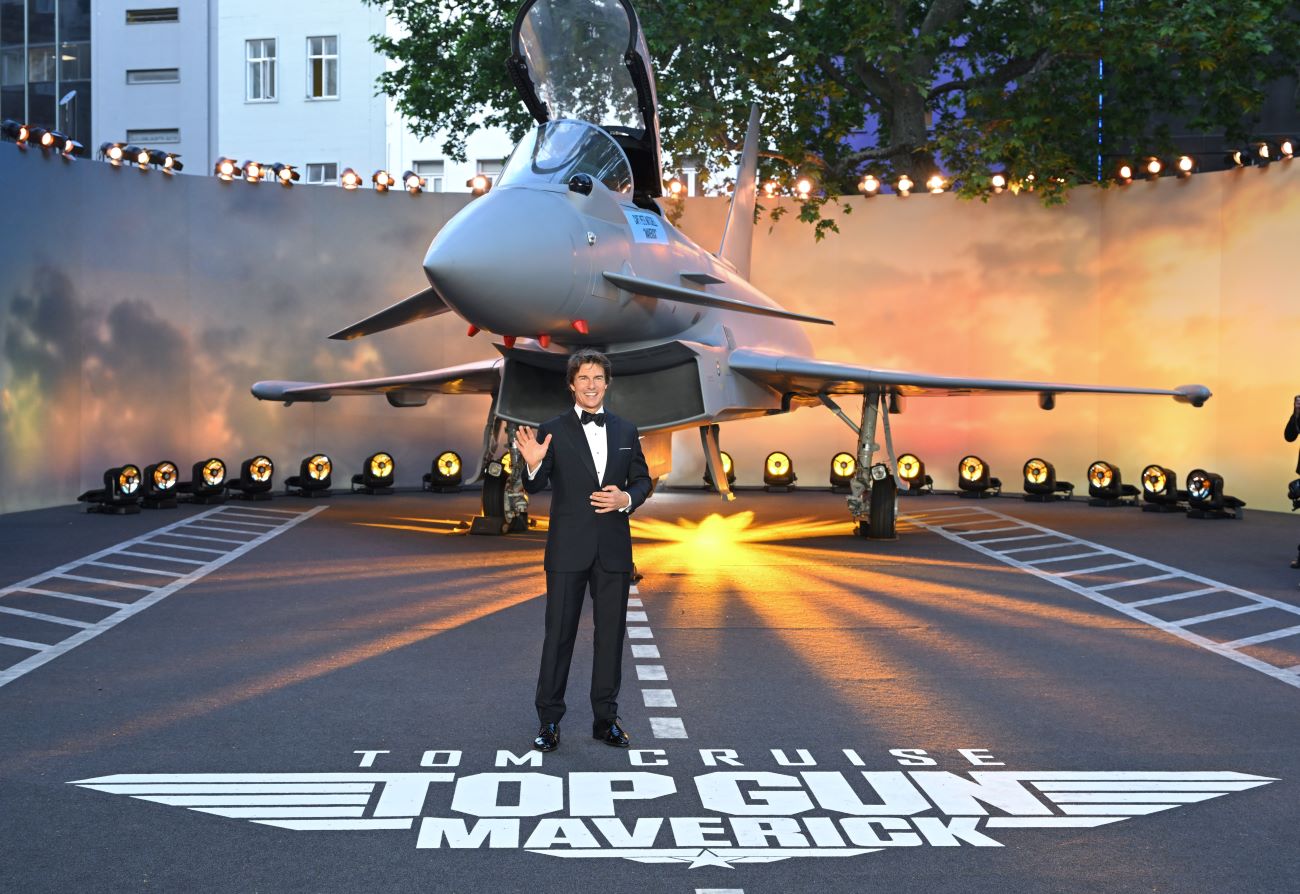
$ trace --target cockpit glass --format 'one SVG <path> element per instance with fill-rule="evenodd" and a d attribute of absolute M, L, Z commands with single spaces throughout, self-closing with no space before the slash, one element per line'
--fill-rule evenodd
<path fill-rule="evenodd" d="M 586 174 L 615 193 L 630 193 L 633 181 L 631 167 L 626 155 L 610 135 L 600 128 L 586 122 L 562 118 L 539 125 L 517 147 L 499 177 L 497 184 L 498 188 L 543 183 L 566 184 L 576 174 Z"/>
<path fill-rule="evenodd" d="M 546 106 L 552 119 L 573 118 L 613 128 L 624 128 L 640 138 L 647 126 L 639 108 L 637 90 L 624 59 L 632 41 L 629 14 L 620 0 L 555 0 L 534 3 L 519 26 L 519 43 L 540 100 Z M 637 44 L 644 55 L 643 40 Z"/>

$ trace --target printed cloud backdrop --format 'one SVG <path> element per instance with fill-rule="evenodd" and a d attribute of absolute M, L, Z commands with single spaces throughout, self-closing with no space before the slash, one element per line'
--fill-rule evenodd
<path fill-rule="evenodd" d="M 430 239 L 469 197 L 258 186 L 53 159 L 0 144 L 0 180 L 13 207 L 43 210 L 9 226 L 0 250 L 0 512 L 68 503 L 112 464 L 173 459 L 183 466 L 213 454 L 233 464 L 255 452 L 269 452 L 286 475 L 308 451 L 327 449 L 348 475 L 376 448 L 396 454 L 400 484 L 414 485 L 441 448 L 477 456 L 488 400 L 480 397 L 434 397 L 426 408 L 396 410 L 381 399 L 354 398 L 286 408 L 253 400 L 247 386 L 262 378 L 329 380 L 422 370 L 494 355 L 487 335 L 467 339 L 461 319 L 448 315 L 350 343 L 329 341 L 325 335 L 425 286 L 420 264 Z M 1033 397 L 914 398 L 893 422 L 895 446 L 921 454 L 940 487 L 953 487 L 958 457 L 977 451 L 1013 489 L 1024 459 L 1042 454 L 1078 484 L 1092 459 L 1115 461 L 1133 482 L 1144 464 L 1158 461 L 1182 473 L 1201 465 L 1225 475 L 1229 491 L 1262 508 L 1282 509 L 1295 455 L 1280 434 L 1300 379 L 1294 358 L 1300 325 L 1292 251 L 1300 231 L 1300 173 L 1278 163 L 1265 168 L 1075 193 L 1067 208 L 1045 209 L 1027 195 L 967 203 L 948 195 L 857 199 L 839 234 L 817 244 L 804 224 L 759 220 L 753 280 L 789 308 L 836 319 L 836 327 L 807 327 L 820 357 L 888 368 L 1026 379 L 1169 386 L 1199 381 L 1216 393 L 1201 411 L 1158 398 L 1060 398 L 1054 412 L 1039 411 Z M 735 457 L 741 483 L 758 483 L 767 451 L 788 450 L 805 485 L 824 485 L 831 454 L 853 443 L 848 428 L 819 408 L 723 427 L 723 446 Z M 681 226 L 708 248 L 717 245 L 727 209 L 723 199 L 686 202 Z M 677 437 L 673 483 L 699 482 L 698 438 L 690 431 Z"/>

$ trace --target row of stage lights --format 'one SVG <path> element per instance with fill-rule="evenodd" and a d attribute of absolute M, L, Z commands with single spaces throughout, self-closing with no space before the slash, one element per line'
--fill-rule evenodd
<path fill-rule="evenodd" d="M 257 501 L 270 500 L 274 486 L 274 462 L 264 454 L 243 461 L 238 478 L 228 478 L 226 462 L 214 457 L 194 463 L 189 481 L 181 481 L 178 466 L 171 461 L 162 461 L 143 468 L 128 464 L 106 470 L 103 477 L 104 487 L 80 494 L 78 502 L 87 503 L 87 511 L 120 514 L 138 513 L 141 508 L 175 508 L 181 501 L 211 505 L 220 504 L 231 498 Z M 316 452 L 300 461 L 299 474 L 285 479 L 285 493 L 305 497 L 322 497 L 331 495 L 333 463 L 328 455 Z M 377 452 L 366 458 L 361 472 L 350 476 L 352 493 L 381 494 L 394 492 L 395 463 L 391 453 Z M 430 472 L 422 477 L 423 489 L 438 492 L 458 491 L 463 482 L 463 464 L 460 456 L 453 451 L 443 451 L 434 461 Z"/>
<path fill-rule="evenodd" d="M 1184 154 L 1169 162 L 1157 156 L 1148 156 L 1136 161 L 1122 160 L 1115 168 L 1114 179 L 1121 184 L 1129 184 L 1138 176 L 1153 180 L 1164 176 L 1189 177 L 1201 167 L 1195 155 Z M 1231 151 L 1223 158 L 1227 167 L 1232 169 L 1253 166 L 1265 166 L 1274 161 L 1285 161 L 1294 158 L 1297 143 L 1289 138 L 1277 142 L 1257 141 L 1244 148 Z M 811 198 L 818 188 L 814 178 L 802 175 L 787 187 L 776 180 L 769 180 L 762 184 L 763 195 L 770 198 L 789 194 L 803 201 Z M 1031 172 L 1022 181 L 1012 182 L 1004 172 L 993 172 L 990 177 L 990 191 L 997 195 L 1005 191 L 1034 190 L 1036 176 Z M 886 183 L 869 172 L 857 184 L 858 191 L 869 198 L 881 194 Z M 908 197 L 919 187 L 908 173 L 902 173 L 890 184 L 898 197 Z M 937 173 L 925 180 L 924 189 L 931 194 L 942 194 L 951 187 L 950 181 Z M 669 196 L 675 199 L 685 196 L 686 187 L 678 177 L 665 182 Z"/>
<path fill-rule="evenodd" d="M 241 179 L 253 184 L 272 179 L 284 186 L 290 186 L 301 178 L 294 166 L 281 163 L 267 165 L 250 160 L 239 163 L 234 158 L 219 158 L 214 167 L 214 175 L 226 182 Z M 427 187 L 427 181 L 412 169 L 404 172 L 400 181 L 389 171 L 381 169 L 372 174 L 371 183 L 375 192 L 384 193 L 400 187 L 412 195 L 418 195 Z M 340 177 L 339 184 L 344 190 L 355 191 L 364 185 L 364 177 L 352 168 L 345 168 Z M 492 182 L 490 177 L 480 174 L 469 179 L 466 183 L 474 196 L 482 195 L 491 190 Z"/>
<path fill-rule="evenodd" d="M 0 138 L 13 141 L 22 149 L 34 144 L 44 150 L 55 151 L 69 159 L 86 153 L 82 144 L 59 131 L 20 123 L 12 119 L 5 119 L 0 124 Z"/>
<path fill-rule="evenodd" d="M 1246 503 L 1235 497 L 1225 495 L 1222 476 L 1198 468 L 1186 476 L 1184 491 L 1177 488 L 1178 474 L 1156 463 L 1143 468 L 1140 487 L 1123 483 L 1120 467 L 1098 459 L 1087 470 L 1089 505 L 1109 507 L 1141 505 L 1144 511 L 1172 512 L 1183 511 L 1191 518 L 1240 518 Z M 1036 502 L 1071 499 L 1076 485 L 1057 479 L 1053 464 L 1036 456 L 1023 464 L 1024 500 Z M 958 496 L 973 498 L 1000 496 L 1003 482 L 991 475 L 987 463 L 976 455 L 967 455 L 958 464 Z M 926 472 L 924 462 L 914 454 L 904 453 L 897 458 L 897 475 L 903 486 L 899 495 L 924 495 L 933 493 L 933 479 Z M 785 452 L 773 451 L 765 459 L 763 477 L 765 490 L 776 492 L 788 491 L 798 481 L 791 458 Z M 853 455 L 841 451 L 831 459 L 829 481 L 834 492 L 847 492 L 858 468 Z M 725 451 L 721 453 L 722 468 L 729 484 L 735 484 L 734 461 Z M 891 476 L 887 464 L 878 462 L 870 469 L 870 477 L 877 482 Z M 713 487 L 712 475 L 707 469 L 704 478 L 706 486 Z"/>
<path fill-rule="evenodd" d="M 259 454 L 242 462 L 238 478 L 228 479 L 226 465 L 219 457 L 195 462 L 189 482 L 182 482 L 177 464 L 166 460 L 141 469 L 131 463 L 104 471 L 104 487 L 82 493 L 77 500 L 88 504 L 88 511 L 133 513 L 145 508 L 175 508 L 180 500 L 201 504 L 220 504 L 231 498 L 268 501 L 273 495 L 274 464 L 270 458 Z M 1185 511 L 1190 518 L 1240 518 L 1246 503 L 1225 493 L 1222 476 L 1197 468 L 1186 477 L 1186 490 L 1177 490 L 1177 474 L 1158 464 L 1148 465 L 1141 474 L 1141 488 L 1123 483 L 1120 468 L 1101 459 L 1088 466 L 1089 505 L 1112 507 L 1140 505 L 1146 511 Z M 1058 479 L 1053 464 L 1036 456 L 1023 464 L 1024 500 L 1042 502 L 1071 499 L 1075 485 Z M 285 493 L 308 497 L 331 495 L 333 463 L 327 454 L 317 453 L 302 459 L 298 475 L 286 478 Z M 391 454 L 380 451 L 366 458 L 361 472 L 351 476 L 351 492 L 371 494 L 393 493 L 396 465 Z M 985 460 L 969 454 L 958 462 L 958 496 L 976 498 L 999 496 L 1002 490 L 1002 480 L 992 476 Z M 430 472 L 422 476 L 422 489 L 438 492 L 457 491 L 463 483 L 463 461 L 455 451 L 444 451 L 435 458 Z M 933 480 L 920 457 L 906 452 L 897 458 L 897 475 L 903 486 L 900 495 L 925 495 L 933 492 Z M 798 479 L 790 455 L 776 450 L 765 459 L 763 477 L 765 490 L 776 492 L 790 491 Z M 853 455 L 841 451 L 831 459 L 829 481 L 833 491 L 848 492 L 858 467 Z M 729 485 L 735 482 L 734 462 L 728 453 L 721 452 L 722 469 Z M 872 479 L 879 482 L 891 476 L 886 463 L 876 463 L 869 472 Z M 505 474 L 510 474 L 510 453 L 500 459 Z M 713 487 L 712 473 L 706 470 L 704 484 Z"/>

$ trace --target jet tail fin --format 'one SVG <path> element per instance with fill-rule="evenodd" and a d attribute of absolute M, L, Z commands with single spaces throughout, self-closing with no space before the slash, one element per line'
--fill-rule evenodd
<path fill-rule="evenodd" d="M 761 114 L 758 104 L 752 106 L 732 201 L 718 257 L 732 264 L 739 274 L 748 280 L 750 273 L 754 229 L 753 220 L 757 195 L 757 156 Z"/>

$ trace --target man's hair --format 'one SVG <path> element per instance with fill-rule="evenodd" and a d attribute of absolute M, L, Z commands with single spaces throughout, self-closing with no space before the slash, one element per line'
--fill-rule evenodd
<path fill-rule="evenodd" d="M 585 348 L 577 351 L 570 355 L 567 365 L 567 383 L 572 386 L 580 367 L 586 364 L 595 364 L 602 367 L 607 383 L 611 380 L 611 364 L 608 358 L 600 352 L 593 349 Z"/>

